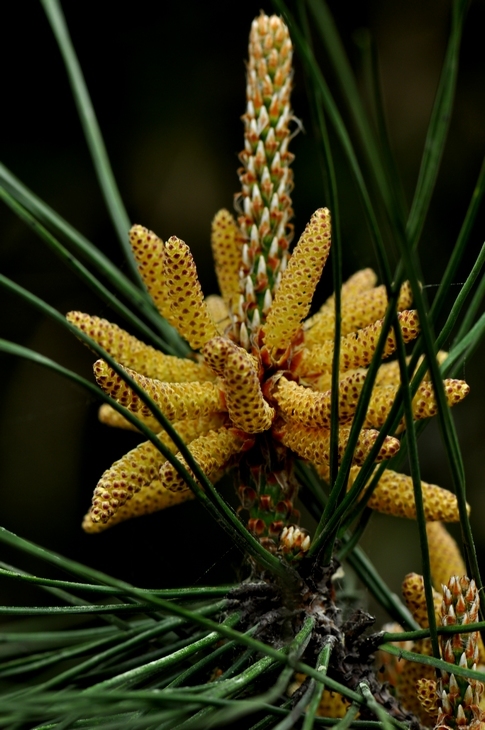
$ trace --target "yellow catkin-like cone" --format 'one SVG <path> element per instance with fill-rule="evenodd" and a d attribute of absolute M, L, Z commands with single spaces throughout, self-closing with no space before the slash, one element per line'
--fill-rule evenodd
<path fill-rule="evenodd" d="M 164 457 L 151 442 L 144 442 L 133 449 L 115 463 L 103 474 L 94 491 L 92 505 L 90 513 L 92 522 L 106 522 L 115 512 L 118 507 L 122 505 L 144 486 L 154 480 L 158 475 L 159 468 L 164 461 Z M 163 438 L 163 433 L 159 435 Z"/>
<path fill-rule="evenodd" d="M 429 550 L 431 574 L 434 588 L 438 591 L 441 591 L 443 585 L 447 585 L 452 575 L 461 576 L 466 575 L 467 570 L 458 545 L 454 539 L 441 522 L 429 522 L 426 526 Z M 485 647 L 480 633 L 478 636 L 479 664 L 485 664 Z"/>
<path fill-rule="evenodd" d="M 438 715 L 437 692 L 437 685 L 435 679 L 428 679 L 422 678 L 417 680 L 416 685 L 416 690 L 417 698 L 422 708 L 429 718 L 428 724 L 435 723 Z"/>
<path fill-rule="evenodd" d="M 422 680 L 429 682 L 435 681 L 436 675 L 433 667 L 415 662 L 410 661 L 406 661 L 402 671 L 398 677 L 396 689 L 396 693 L 400 703 L 407 711 L 411 712 L 417 716 L 425 726 L 429 726 L 433 724 L 430 716 L 427 710 L 422 704 L 418 695 L 417 686 L 419 681 Z M 413 652 L 425 655 L 432 655 L 431 643 L 428 639 L 414 643 Z"/>
<path fill-rule="evenodd" d="M 374 387 L 366 414 L 364 425 L 366 427 L 381 428 L 385 421 L 391 409 L 396 397 L 398 386 L 381 386 Z M 435 416 L 439 410 L 431 382 L 425 381 L 420 384 L 412 402 L 414 420 L 420 420 Z M 470 388 L 464 380 L 446 379 L 443 382 L 447 402 L 450 407 L 458 403 L 468 395 Z M 399 427 L 398 431 L 404 430 L 405 425 L 404 418 Z"/>
<path fill-rule="evenodd" d="M 369 507 L 381 513 L 411 519 L 416 519 L 416 511 L 412 478 L 408 476 L 387 469 L 380 478 L 377 486 L 368 502 Z M 459 522 L 459 514 L 456 496 L 450 492 L 436 485 L 428 484 L 422 481 L 421 483 L 425 516 L 427 521 Z M 352 486 L 359 471 L 359 467 L 352 467 L 348 483 L 348 489 Z"/>
<path fill-rule="evenodd" d="M 134 379 L 153 400 L 169 420 L 178 420 L 188 418 L 196 418 L 225 410 L 220 391 L 218 387 L 211 383 L 163 383 L 157 380 L 146 378 L 127 368 L 126 372 Z M 97 382 L 104 391 L 133 413 L 139 414 L 144 417 L 152 417 L 151 411 L 121 378 L 102 360 L 98 360 L 94 365 L 94 372 Z"/>
<path fill-rule="evenodd" d="M 99 420 L 104 424 L 112 427 L 139 432 L 140 431 L 113 408 L 107 404 L 103 404 L 98 411 Z M 202 418 L 209 423 L 207 430 L 217 428 L 224 424 L 227 419 L 227 413 L 221 412 L 215 412 Z M 137 418 L 154 431 L 157 432 L 160 427 L 159 421 L 152 417 L 141 417 L 138 412 Z"/>
<path fill-rule="evenodd" d="M 409 711 L 417 715 L 423 723 L 430 724 L 430 716 L 418 697 L 417 688 L 417 683 L 419 679 L 435 680 L 436 676 L 434 668 L 407 660 L 397 682 L 397 694 L 402 705 Z M 425 598 L 423 577 L 415 573 L 410 573 L 405 577 L 402 587 L 403 598 L 412 615 L 421 628 L 428 628 L 429 624 Z M 425 655 L 432 655 L 431 643 L 429 639 L 414 642 L 413 652 Z M 434 609 L 437 619 L 441 609 L 442 596 L 437 591 L 433 591 L 433 597 Z"/>
<path fill-rule="evenodd" d="M 116 514 L 117 510 L 145 486 L 158 479 L 159 470 L 165 459 L 155 445 L 148 441 L 140 444 L 117 461 L 103 474 L 94 491 L 90 514 L 92 523 L 101 521 L 106 522 Z M 195 439 L 215 427 L 221 427 L 224 417 L 221 413 L 216 416 L 196 419 L 190 419 L 174 422 L 173 426 L 185 443 L 190 443 Z M 166 432 L 162 431 L 157 436 L 172 453 L 176 453 L 178 449 Z"/>
<path fill-rule="evenodd" d="M 316 464 L 328 464 L 330 459 L 330 432 L 326 430 L 309 428 L 297 423 L 289 422 L 287 423 L 279 423 L 275 429 L 275 436 L 281 440 L 284 445 L 291 449 L 300 456 Z M 379 434 L 377 430 L 365 429 L 360 432 L 353 458 L 354 464 L 362 464 L 375 442 Z M 399 441 L 392 437 L 386 437 L 377 457 L 376 462 L 388 459 L 395 455 L 399 449 Z M 350 428 L 342 427 L 339 430 L 338 457 L 341 461 L 350 433 Z"/>
<path fill-rule="evenodd" d="M 367 291 L 348 300 L 342 304 L 341 319 L 341 334 L 346 335 L 371 324 L 377 320 L 384 317 L 388 303 L 387 293 L 384 285 Z M 305 346 L 312 347 L 334 337 L 335 325 L 335 309 L 325 308 L 305 322 Z M 402 286 L 397 304 L 397 311 L 408 309 L 412 303 L 412 293 L 409 283 L 405 282 Z"/>
<path fill-rule="evenodd" d="M 258 433 L 268 430 L 271 426 L 275 414 L 274 409 L 264 400 L 257 372 L 252 359 L 242 348 L 238 348 L 228 353 L 225 365 L 223 382 L 227 409 L 233 425 L 248 433 Z"/>
<path fill-rule="evenodd" d="M 409 573 L 405 578 L 402 585 L 402 595 L 407 606 L 414 618 L 421 628 L 428 628 L 429 624 L 424 587 L 424 581 L 421 575 L 414 573 Z M 442 599 L 442 595 L 433 589 L 433 599 L 435 612 L 437 619 L 440 615 Z"/>
<path fill-rule="evenodd" d="M 264 399 L 259 380 L 256 359 L 242 348 L 225 338 L 217 337 L 209 341 L 203 349 L 204 359 L 208 366 L 218 375 L 222 378 L 224 390 L 226 407 L 232 422 L 234 426 L 248 433 L 257 433 L 270 429 L 274 416 L 274 410 Z"/>
<path fill-rule="evenodd" d="M 398 387 L 401 383 L 399 363 L 396 359 L 390 362 L 382 363 L 379 367 L 375 381 L 374 386 L 391 386 Z M 331 370 L 328 370 L 317 378 L 312 378 L 311 383 L 312 387 L 319 391 L 323 392 L 327 390 L 331 387 Z M 436 356 L 437 362 L 441 365 L 449 354 L 444 351 L 439 351 Z M 431 376 L 427 372 L 422 380 L 429 381 Z M 350 375 L 355 371 L 351 369 L 346 371 L 345 375 Z M 418 359 L 418 365 L 420 365 L 423 358 Z M 405 361 L 409 363 L 411 358 L 409 356 Z"/>
<path fill-rule="evenodd" d="M 396 359 L 390 362 L 382 363 L 378 370 L 374 386 L 393 386 L 398 387 L 401 383 L 399 363 Z M 312 387 L 319 391 L 323 392 L 327 390 L 331 387 L 331 369 L 319 375 L 319 378 L 312 378 L 311 383 Z M 448 352 L 440 350 L 436 356 L 437 362 L 441 365 L 448 356 Z M 427 372 L 422 380 L 429 381 L 431 376 Z M 344 374 L 348 375 L 352 374 L 353 370 L 351 369 Z M 409 363 L 411 358 L 407 357 L 406 362 Z M 422 361 L 422 357 L 418 361 L 419 366 Z"/>
<path fill-rule="evenodd" d="M 99 420 L 106 425 L 113 427 L 139 432 L 141 430 L 131 423 L 114 409 L 107 404 L 103 404 L 100 408 L 98 414 Z M 137 419 L 138 420 L 153 431 L 158 432 L 160 428 L 160 423 L 154 416 L 148 415 L 144 415 L 139 412 L 135 414 Z"/>
<path fill-rule="evenodd" d="M 467 571 L 457 543 L 440 521 L 426 524 L 427 537 L 428 539 L 431 573 L 434 587 L 437 591 L 441 591 L 442 585 L 447 585 L 449 580 L 452 575 L 465 575 Z"/>
<path fill-rule="evenodd" d="M 375 651 L 375 665 L 379 678 L 382 683 L 387 682 L 393 687 L 397 686 L 398 678 L 405 666 L 405 660 L 401 657 L 381 650 Z M 397 623 L 393 622 L 382 626 L 382 631 L 386 632 L 395 633 L 404 631 L 403 627 Z M 390 642 L 395 646 L 402 650 L 412 651 L 413 642 L 408 640 L 404 641 Z"/>
<path fill-rule="evenodd" d="M 375 383 L 376 386 L 399 386 L 401 382 L 400 373 L 399 362 L 395 359 L 394 361 L 382 364 L 379 368 Z M 445 361 L 448 356 L 448 352 L 440 350 L 436 355 L 436 360 L 440 366 Z M 429 373 L 426 373 L 422 381 L 430 381 L 431 377 Z M 420 366 L 424 357 L 420 357 L 418 361 L 418 366 Z M 411 358 L 406 358 L 406 362 L 409 363 Z"/>
<path fill-rule="evenodd" d="M 375 287 L 377 280 L 377 275 L 371 268 L 367 268 L 358 271 L 351 275 L 347 281 L 342 284 L 341 293 L 341 303 L 344 304 L 363 293 Z M 335 308 L 335 293 L 329 296 L 315 316 L 324 310 L 329 309 L 333 311 Z M 306 322 L 311 323 L 311 318 Z"/>
<path fill-rule="evenodd" d="M 330 428 L 331 412 L 331 390 L 324 393 L 319 393 L 288 380 L 283 375 L 277 382 L 272 392 L 272 397 L 276 403 L 280 412 L 289 420 L 297 421 L 311 428 Z M 340 381 L 338 390 L 339 394 L 339 424 L 347 424 L 353 417 L 362 388 L 365 381 L 366 374 L 363 369 Z"/>
<path fill-rule="evenodd" d="M 167 355 L 145 344 L 116 325 L 104 319 L 79 312 L 68 312 L 66 319 L 88 335 L 100 345 L 118 362 L 124 366 L 132 368 L 139 374 L 167 382 L 197 382 L 212 379 L 212 375 L 204 365 L 191 360 Z"/>
<path fill-rule="evenodd" d="M 316 211 L 307 225 L 295 249 L 283 274 L 272 305 L 268 313 L 264 328 L 264 341 L 269 350 L 277 357 L 278 352 L 285 351 L 297 333 L 303 320 L 307 316 L 316 286 L 319 280 L 329 252 L 331 243 L 331 222 L 329 209 L 323 208 Z"/>
<path fill-rule="evenodd" d="M 208 309 L 209 313 L 217 328 L 219 334 L 223 335 L 232 322 L 226 305 L 222 297 L 215 295 L 210 295 L 205 298 L 205 303 Z"/>
<path fill-rule="evenodd" d="M 372 360 L 382 328 L 383 321 L 380 320 L 371 325 L 341 338 L 340 349 L 340 369 L 344 371 L 356 368 L 367 367 Z M 309 350 L 303 350 L 301 359 L 297 366 L 297 374 L 303 376 L 316 376 L 325 371 L 331 371 L 334 346 L 333 341 L 329 340 L 322 345 L 316 346 Z M 416 338 L 419 332 L 419 326 L 417 314 L 414 310 L 406 310 L 397 314 L 404 342 L 408 342 Z M 396 350 L 396 343 L 394 334 L 391 330 L 388 334 L 384 350 L 383 357 L 388 357 Z"/>
<path fill-rule="evenodd" d="M 99 409 L 98 416 L 100 422 L 111 427 L 134 431 L 138 431 L 138 429 L 113 408 L 108 404 L 102 404 Z M 154 423 L 154 431 L 158 430 L 159 424 Z"/>
<path fill-rule="evenodd" d="M 204 347 L 202 353 L 206 364 L 215 374 L 221 378 L 223 378 L 228 354 L 236 349 L 243 349 L 227 338 L 218 336 L 211 339 Z"/>
<path fill-rule="evenodd" d="M 393 360 L 392 362 L 382 363 L 379 368 L 376 377 L 375 386 L 399 386 L 401 382 L 399 360 Z M 409 358 L 405 359 L 408 363 Z"/>
<path fill-rule="evenodd" d="M 164 252 L 164 264 L 168 293 L 171 301 L 172 321 L 181 336 L 185 339 L 194 350 L 201 348 L 207 341 L 218 334 L 217 329 L 210 315 L 202 293 L 194 260 L 187 244 L 174 235 L 165 243 Z"/>
<path fill-rule="evenodd" d="M 239 299 L 239 269 L 241 265 L 241 250 L 245 239 L 230 212 L 222 208 L 215 216 L 212 222 L 211 242 L 213 255 L 215 262 L 215 268 L 221 294 L 228 311 L 232 311 Z"/>
<path fill-rule="evenodd" d="M 140 225 L 134 225 L 131 229 L 129 235 L 131 247 L 141 275 L 146 287 L 158 310 L 168 321 L 172 322 L 171 304 L 166 281 L 164 263 L 164 243 L 153 232 Z"/>
<path fill-rule="evenodd" d="M 217 430 L 211 431 L 194 440 L 190 445 L 190 450 L 194 458 L 208 478 L 212 480 L 225 467 L 229 460 L 243 448 L 244 442 L 242 435 L 235 431 L 224 428 Z M 166 462 L 160 470 L 160 480 L 163 486 L 170 491 L 177 492 L 189 489 L 186 483 L 170 463 Z M 176 454 L 178 459 L 187 469 L 187 464 L 180 454 Z"/>
<path fill-rule="evenodd" d="M 390 362 L 382 363 L 379 368 L 375 380 L 374 387 L 381 386 L 393 386 L 398 387 L 401 381 L 400 376 L 399 363 L 396 359 Z M 311 386 L 322 393 L 331 388 L 332 378 L 332 371 L 328 370 L 317 377 L 311 379 Z M 345 373 L 340 374 L 349 376 L 360 369 L 348 369 Z"/>
<path fill-rule="evenodd" d="M 195 495 L 190 491 L 172 492 L 163 487 L 159 480 L 155 480 L 148 485 L 146 485 L 129 500 L 124 504 L 118 508 L 114 515 L 106 522 L 94 522 L 90 512 L 85 516 L 82 525 L 83 530 L 88 533 L 98 533 L 129 519 L 153 513 L 176 505 L 183 502 L 194 499 Z"/>

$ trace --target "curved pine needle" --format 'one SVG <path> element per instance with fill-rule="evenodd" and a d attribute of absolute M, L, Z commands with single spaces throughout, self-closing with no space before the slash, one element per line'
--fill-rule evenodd
<path fill-rule="evenodd" d="M 78 59 L 75 52 L 60 4 L 57 0 L 41 0 L 44 9 L 60 49 L 66 69 L 81 123 L 103 195 L 114 226 L 129 265 L 134 276 L 139 280 L 139 273 L 130 248 L 127 234 L 130 228 L 130 222 L 122 201 L 113 173 L 101 132 Z"/>

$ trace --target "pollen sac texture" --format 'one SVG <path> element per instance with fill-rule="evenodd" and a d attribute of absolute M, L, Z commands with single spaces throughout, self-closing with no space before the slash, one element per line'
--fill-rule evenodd
<path fill-rule="evenodd" d="M 330 212 L 325 207 L 315 212 L 301 237 L 283 274 L 271 308 L 267 316 L 264 328 L 264 342 L 276 359 L 279 353 L 286 350 L 300 328 L 303 320 L 308 314 L 315 289 L 323 270 L 331 246 L 331 233 Z"/>

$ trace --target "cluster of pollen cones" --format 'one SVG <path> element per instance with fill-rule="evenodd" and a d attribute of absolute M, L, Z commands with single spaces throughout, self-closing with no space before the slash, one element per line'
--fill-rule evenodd
<path fill-rule="evenodd" d="M 299 525 L 294 500 L 298 486 L 292 471 L 295 457 L 311 462 L 324 478 L 328 478 L 332 411 L 332 369 L 335 341 L 335 304 L 333 295 L 310 317 L 311 303 L 331 248 L 331 215 L 326 207 L 316 210 L 290 254 L 293 233 L 291 199 L 293 183 L 288 146 L 294 117 L 290 106 L 292 46 L 287 29 L 281 19 L 262 14 L 253 23 L 250 35 L 244 149 L 241 153 L 241 192 L 237 197 L 238 219 L 223 209 L 213 219 L 211 241 L 221 296 L 203 296 L 190 248 L 174 235 L 165 242 L 138 224 L 129 233 L 132 250 L 147 290 L 161 315 L 171 323 L 194 353 L 186 359 L 164 354 L 104 319 L 72 311 L 67 319 L 105 349 L 152 399 L 174 427 L 207 477 L 214 482 L 233 469 L 248 527 L 267 548 L 294 559 L 309 549 L 310 538 Z M 95 489 L 92 506 L 82 526 L 93 533 L 134 516 L 144 515 L 194 497 L 175 467 L 148 441 L 137 446 L 105 471 Z M 341 289 L 341 330 L 338 380 L 338 459 L 345 451 L 359 398 L 382 330 L 388 303 L 387 291 L 370 268 L 353 274 Z M 392 359 L 380 366 L 353 456 L 349 487 L 372 450 L 377 463 L 389 459 L 398 452 L 403 422 L 392 435 L 380 433 L 400 386 L 399 364 Z M 103 359 L 93 366 L 97 382 L 102 390 L 153 430 L 183 465 L 187 464 L 144 402 Z M 416 515 L 411 478 L 386 469 L 368 502 L 373 509 L 412 518 Z M 404 282 L 395 298 L 396 321 L 386 336 L 383 358 L 390 359 L 396 349 L 396 334 L 407 344 L 419 335 L 419 324 L 408 283 Z M 458 521 L 455 495 L 434 485 L 422 483 L 427 520 Z M 431 381 L 424 379 L 412 400 L 415 420 L 436 415 L 437 404 Z M 449 405 L 455 405 L 469 393 L 466 382 L 447 378 L 444 388 Z M 118 411 L 104 404 L 99 414 L 103 423 L 122 428 L 133 428 Z"/>
<path fill-rule="evenodd" d="M 467 625 L 478 622 L 479 599 L 475 581 L 467 577 L 465 565 L 455 541 L 440 522 L 429 522 L 427 528 L 433 589 L 434 612 L 437 626 L 463 626 L 463 633 L 443 634 L 439 637 L 440 658 L 462 670 L 460 674 L 444 671 L 436 672 L 433 666 L 379 652 L 376 660 L 383 680 L 389 682 L 402 706 L 417 717 L 423 726 L 442 730 L 483 730 L 485 718 L 485 699 L 483 695 L 483 684 L 477 679 L 466 676 L 466 670 L 485 670 L 485 648 L 479 632 L 467 630 Z M 418 625 L 425 629 L 429 627 L 423 576 L 411 572 L 405 578 L 402 588 L 404 601 Z M 422 639 L 414 642 L 410 641 L 398 643 L 399 648 L 426 657 L 433 655 L 431 639 Z M 395 624 L 384 627 L 389 631 L 403 631 L 399 625 Z"/>

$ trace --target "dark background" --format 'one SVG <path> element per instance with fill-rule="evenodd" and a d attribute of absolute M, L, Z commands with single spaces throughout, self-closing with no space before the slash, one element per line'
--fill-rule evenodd
<path fill-rule="evenodd" d="M 211 218 L 220 207 L 231 207 L 237 189 L 237 153 L 241 149 L 245 88 L 245 60 L 250 22 L 261 8 L 272 13 L 271 3 L 246 1 L 237 5 L 237 22 L 233 17 L 235 4 L 219 1 L 152 4 L 141 0 L 124 12 L 105 2 L 64 3 L 66 16 L 130 218 L 155 230 L 163 239 L 176 233 L 192 247 L 205 294 L 217 291 L 208 247 Z M 195 502 L 121 525 L 98 536 L 84 535 L 79 526 L 101 472 L 136 443 L 135 435 L 108 429 L 97 422 L 97 405 L 83 390 L 32 364 L 1 356 L 2 392 L 0 403 L 0 489 L 1 523 L 24 537 L 141 585 L 160 586 L 231 580 L 241 561 L 230 541 Z M 0 116 L 0 158 L 21 180 L 126 270 L 89 158 L 59 52 L 39 2 L 12 4 L 3 13 L 3 39 L 0 48 L 2 75 L 2 112 Z M 412 195 L 449 29 L 449 1 L 369 0 L 359 3 L 329 2 L 353 65 L 359 70 L 358 31 L 367 27 L 377 41 L 385 102 L 392 143 L 409 201 Z M 472 2 L 463 40 L 456 104 L 441 172 L 421 244 L 424 276 L 430 295 L 439 281 L 468 204 L 483 156 L 485 119 L 483 34 L 485 2 Z M 66 269 L 30 230 L 3 206 L 0 210 L 0 267 L 3 272 L 63 312 L 76 309 L 120 321 Z M 34 348 L 90 379 L 92 356 L 74 338 L 15 298 L 1 294 L 1 336 Z M 482 553 L 485 548 L 482 487 L 484 425 L 483 347 L 461 373 L 472 386 L 472 396 L 454 412 L 463 448 L 478 545 Z M 307 130 L 293 141 L 295 180 L 294 202 L 296 231 L 300 231 L 315 208 L 324 204 L 302 74 L 297 62 L 293 108 Z M 406 571 L 420 569 L 416 526 L 401 519 L 375 517 L 364 543 L 396 592 Z M 346 274 L 375 262 L 358 196 L 339 148 L 335 143 Z M 423 437 L 423 479 L 452 487 L 438 429 L 433 424 Z M 484 239 L 485 217 L 482 213 L 469 241 L 468 268 Z M 464 266 L 449 297 L 451 302 L 468 269 Z M 318 294 L 320 298 L 330 293 L 328 271 Z M 22 565 L 38 573 L 43 568 L 22 557 Z M 18 561 L 19 557 L 1 548 L 5 560 Z"/>

